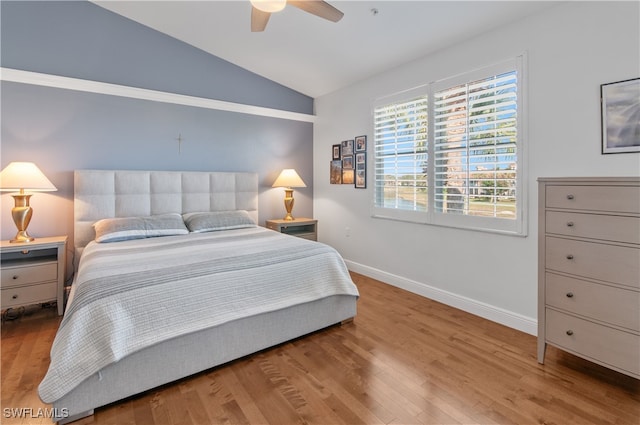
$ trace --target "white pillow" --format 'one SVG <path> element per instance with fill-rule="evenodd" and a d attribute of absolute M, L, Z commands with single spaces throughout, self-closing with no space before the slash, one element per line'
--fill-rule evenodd
<path fill-rule="evenodd" d="M 230 211 L 206 212 L 187 213 L 182 216 L 187 227 L 191 232 L 198 233 L 252 227 L 256 227 L 256 225 L 249 215 L 248 211 L 242 210 L 234 210 Z"/>
<path fill-rule="evenodd" d="M 176 213 L 165 214 L 145 217 L 134 217 L 112 218 L 102 219 L 93 224 L 96 236 L 95 240 L 100 243 L 121 241 L 135 239 L 164 236 L 187 234 L 189 233 L 180 214 Z"/>

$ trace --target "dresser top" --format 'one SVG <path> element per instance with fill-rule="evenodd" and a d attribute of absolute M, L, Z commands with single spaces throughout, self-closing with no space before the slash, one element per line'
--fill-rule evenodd
<path fill-rule="evenodd" d="M 595 177 L 592 176 L 588 177 L 539 177 L 537 180 L 540 182 L 552 182 L 565 183 L 569 182 L 576 183 L 611 183 L 634 184 L 640 184 L 640 176 L 616 177 Z"/>

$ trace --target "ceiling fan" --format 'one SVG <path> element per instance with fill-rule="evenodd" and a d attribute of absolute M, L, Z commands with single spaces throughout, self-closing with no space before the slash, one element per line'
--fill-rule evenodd
<path fill-rule="evenodd" d="M 280 11 L 288 4 L 307 12 L 333 22 L 337 22 L 343 17 L 344 13 L 322 0 L 250 0 L 252 5 L 251 24 L 251 32 L 260 32 L 264 30 L 272 13 Z"/>

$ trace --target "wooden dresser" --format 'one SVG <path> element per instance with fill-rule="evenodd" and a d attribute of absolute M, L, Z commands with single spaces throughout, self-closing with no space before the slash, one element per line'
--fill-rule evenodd
<path fill-rule="evenodd" d="M 640 177 L 625 178 L 539 178 L 539 260 L 538 363 L 544 363 L 546 343 L 571 353 L 633 377 L 640 378 Z"/>

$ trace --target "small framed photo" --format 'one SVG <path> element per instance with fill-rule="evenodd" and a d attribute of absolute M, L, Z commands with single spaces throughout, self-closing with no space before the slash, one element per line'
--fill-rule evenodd
<path fill-rule="evenodd" d="M 346 140 L 341 142 L 341 153 L 343 157 L 349 155 L 353 155 L 354 151 L 354 140 Z"/>
<path fill-rule="evenodd" d="M 334 144 L 332 147 L 332 158 L 333 160 L 337 160 L 341 159 L 341 144 Z"/>
<path fill-rule="evenodd" d="M 330 164 L 330 184 L 342 184 L 342 161 L 340 160 L 333 160 Z"/>
<path fill-rule="evenodd" d="M 640 152 L 640 78 L 636 78 L 602 85 L 601 86 L 602 139 L 602 154 Z"/>
<path fill-rule="evenodd" d="M 355 151 L 358 152 L 362 152 L 366 151 L 367 138 L 366 134 L 362 136 L 357 136 L 355 139 Z"/>
<path fill-rule="evenodd" d="M 366 188 L 366 152 L 360 152 L 355 154 L 355 182 L 354 184 L 355 188 L 362 188 L 362 189 Z"/>
<path fill-rule="evenodd" d="M 353 159 L 353 155 L 348 155 L 350 156 L 343 156 L 342 163 L 342 168 L 345 169 L 353 169 L 354 167 Z"/>
<path fill-rule="evenodd" d="M 342 184 L 354 184 L 354 170 L 352 169 L 344 169 L 343 167 L 342 172 Z"/>
<path fill-rule="evenodd" d="M 359 188 L 363 189 L 366 188 L 366 169 L 356 169 L 355 172 L 355 185 L 354 183 L 355 188 Z"/>

